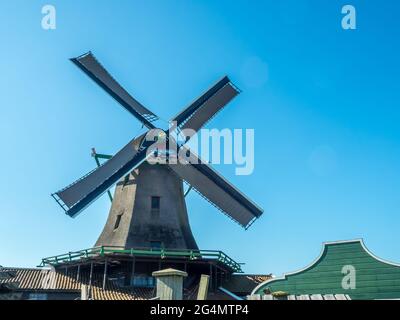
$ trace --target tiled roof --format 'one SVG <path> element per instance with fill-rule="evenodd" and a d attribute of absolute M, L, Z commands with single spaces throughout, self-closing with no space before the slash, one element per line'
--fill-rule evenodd
<path fill-rule="evenodd" d="M 234 300 L 231 296 L 224 292 L 220 290 L 218 290 L 214 292 L 208 292 L 207 296 L 207 300 Z M 188 288 L 185 288 L 183 294 L 183 299 L 186 300 L 196 300 L 198 292 L 199 286 L 200 285 L 196 284 Z"/>
<path fill-rule="evenodd" d="M 89 285 L 89 280 L 90 276 L 89 272 L 81 272 L 77 281 L 77 271 L 62 272 L 58 271 L 52 271 L 47 269 L 5 268 L 2 270 L 15 272 L 15 277 L 8 279 L 1 279 L 0 284 L 13 283 L 18 283 L 18 290 L 56 292 L 62 291 L 67 292 L 73 291 L 80 292 L 82 284 Z M 150 288 L 121 288 L 114 281 L 106 280 L 105 291 L 102 287 L 103 283 L 103 274 L 93 272 L 92 278 L 91 295 L 94 300 L 141 300 L 148 299 L 154 296 L 154 289 Z"/>
<path fill-rule="evenodd" d="M 51 271 L 50 269 L 18 268 L 4 268 L 3 271 L 11 272 L 16 276 L 6 279 L 0 279 L 0 284 L 8 287 L 12 284 L 17 284 L 17 291 L 54 292 L 76 292 L 79 296 L 82 285 L 89 285 L 90 279 L 90 273 L 87 271 L 79 273 L 79 280 L 77 280 L 77 270 L 73 269 L 60 271 Z M 95 300 L 142 300 L 149 299 L 155 296 L 155 288 L 133 288 L 121 287 L 115 282 L 110 280 L 106 280 L 105 290 L 103 290 L 103 273 L 93 272 L 91 290 L 91 297 Z M 184 289 L 184 300 L 194 300 L 197 298 L 198 284 L 192 286 Z M 209 293 L 207 298 L 211 300 L 220 299 L 227 300 L 233 300 L 230 296 L 219 290 L 214 293 Z"/>
<path fill-rule="evenodd" d="M 151 288 L 144 288 L 124 289 L 104 290 L 97 286 L 92 286 L 92 298 L 95 300 L 146 300 L 151 298 L 155 295 L 153 294 L 154 290 Z"/>
<path fill-rule="evenodd" d="M 220 290 L 218 290 L 214 292 L 209 292 L 207 296 L 207 300 L 236 300 L 233 297 L 224 292 Z"/>
<path fill-rule="evenodd" d="M 15 276 L 15 273 L 9 271 L 5 271 L 3 268 L 3 267 L 0 266 L 0 279 L 7 279 Z"/>
<path fill-rule="evenodd" d="M 272 278 L 272 275 L 260 275 L 240 274 L 235 274 L 237 275 L 232 275 L 230 279 L 225 281 L 222 285 L 222 287 L 234 293 L 241 294 L 250 294 L 255 287 L 259 284 L 263 282 Z"/>

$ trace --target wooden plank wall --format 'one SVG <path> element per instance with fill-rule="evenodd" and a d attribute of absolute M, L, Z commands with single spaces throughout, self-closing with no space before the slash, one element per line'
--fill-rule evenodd
<path fill-rule="evenodd" d="M 268 288 L 270 292 L 282 291 L 292 295 L 305 295 L 320 294 L 324 295 L 341 294 L 347 294 L 353 299 L 396 299 L 400 298 L 400 266 L 389 264 L 377 259 L 365 250 L 361 241 L 356 241 L 326 244 L 323 253 L 318 261 L 306 269 L 286 276 L 285 279 L 278 279 L 270 281 L 259 287 L 255 293 L 260 294 L 264 294 Z M 350 266 L 354 267 L 355 273 L 355 288 L 347 288 L 343 287 L 342 282 L 347 274 L 342 272 L 345 266 Z"/>

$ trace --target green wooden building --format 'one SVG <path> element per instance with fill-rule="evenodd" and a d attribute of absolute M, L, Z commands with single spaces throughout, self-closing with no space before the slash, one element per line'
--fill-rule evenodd
<path fill-rule="evenodd" d="M 400 299 L 400 265 L 382 260 L 374 255 L 367 249 L 362 240 L 352 240 L 350 241 L 343 241 L 324 243 L 322 251 L 319 257 L 310 265 L 298 271 L 285 274 L 281 277 L 271 279 L 262 283 L 255 288 L 252 293 L 254 295 L 265 295 L 278 292 L 290 295 L 309 295 L 316 294 L 320 295 L 345 294 L 351 297 L 351 299 Z"/>

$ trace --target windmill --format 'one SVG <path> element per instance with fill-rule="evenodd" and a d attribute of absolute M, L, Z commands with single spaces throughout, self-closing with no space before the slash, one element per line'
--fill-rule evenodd
<path fill-rule="evenodd" d="M 146 127 L 149 131 L 132 140 L 105 163 L 65 188 L 52 195 L 69 216 L 75 217 L 100 196 L 116 183 L 116 187 L 108 219 L 96 245 L 119 246 L 127 248 L 140 247 L 157 247 L 183 249 L 198 249 L 190 228 L 184 196 L 183 181 L 188 184 L 214 206 L 245 228 L 249 227 L 264 211 L 195 154 L 189 151 L 191 160 L 186 163 L 169 163 L 153 165 L 148 163 L 149 150 L 155 142 L 145 139 L 151 130 L 159 130 L 160 136 L 169 143 L 176 143 L 178 150 L 187 151 L 185 145 L 170 138 L 172 131 L 177 130 L 193 129 L 192 134 L 198 131 L 218 112 L 240 92 L 226 76 L 221 79 L 207 91 L 172 119 L 175 126 L 164 131 L 156 127 L 154 123 L 160 118 L 133 98 L 107 71 L 96 59 L 91 52 L 70 60 L 109 94 Z M 189 134 L 185 142 L 191 138 Z"/>

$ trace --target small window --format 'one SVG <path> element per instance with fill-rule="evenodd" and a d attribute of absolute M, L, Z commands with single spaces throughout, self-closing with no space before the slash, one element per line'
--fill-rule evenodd
<path fill-rule="evenodd" d="M 122 216 L 122 214 L 118 214 L 120 215 L 117 215 L 116 221 L 115 223 L 114 230 L 118 229 L 118 227 L 119 227 Z"/>
<path fill-rule="evenodd" d="M 150 288 L 155 286 L 156 284 L 156 283 L 155 279 L 156 278 L 144 275 L 142 276 L 134 276 L 131 281 L 131 285 L 135 287 L 145 287 Z"/>
<path fill-rule="evenodd" d="M 129 174 L 125 176 L 124 179 L 123 186 L 124 186 L 128 185 L 130 176 Z"/>
<path fill-rule="evenodd" d="M 30 293 L 29 296 L 29 300 L 47 300 L 47 294 L 43 293 Z"/>
<path fill-rule="evenodd" d="M 163 246 L 162 242 L 160 241 L 150 241 L 151 248 L 154 249 L 161 249 Z"/>
<path fill-rule="evenodd" d="M 160 197 L 156 196 L 152 196 L 151 199 L 151 209 L 154 210 L 159 210 L 160 208 Z"/>

